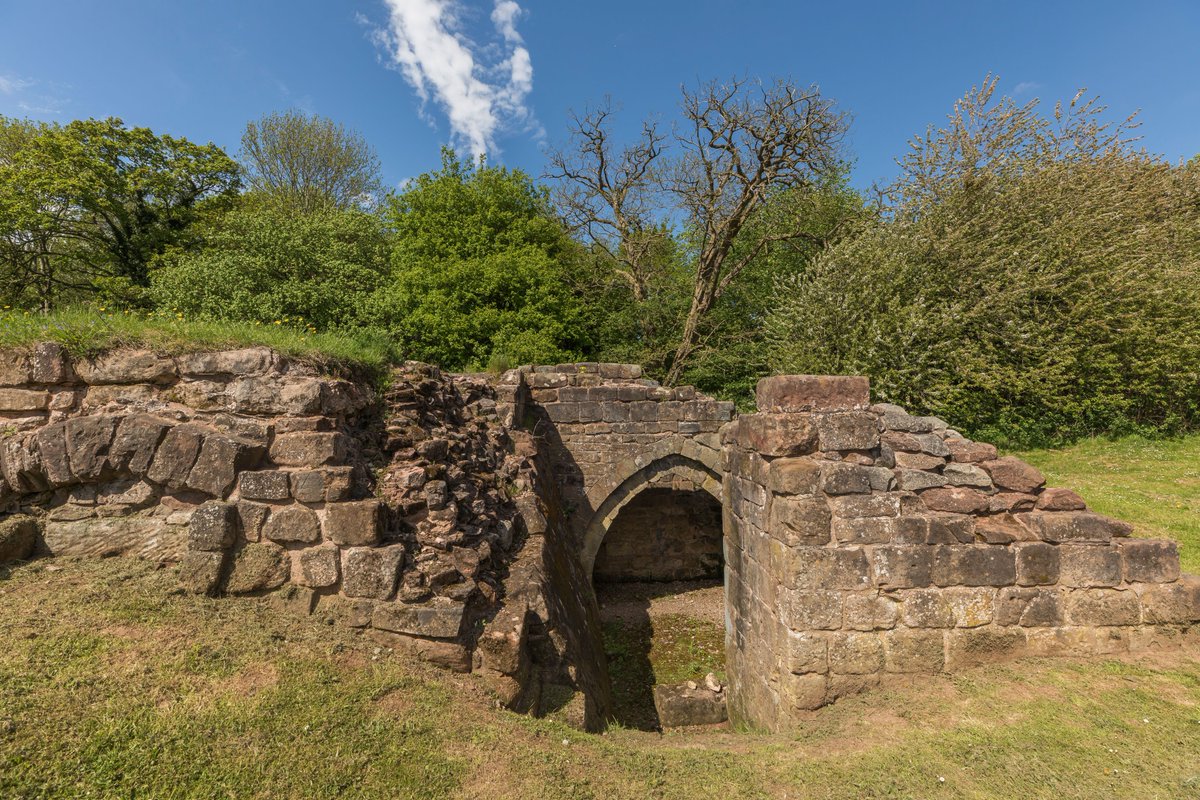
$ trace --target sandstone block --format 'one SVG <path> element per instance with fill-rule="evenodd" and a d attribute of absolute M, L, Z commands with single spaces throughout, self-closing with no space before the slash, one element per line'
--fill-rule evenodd
<path fill-rule="evenodd" d="M 833 630 L 842 626 L 842 592 L 817 589 L 783 590 L 780 612 L 782 621 L 791 631 Z"/>
<path fill-rule="evenodd" d="M 828 504 L 834 516 L 845 518 L 884 517 L 899 517 L 901 507 L 899 496 L 874 494 L 870 495 L 856 494 L 831 497 Z"/>
<path fill-rule="evenodd" d="M 996 590 L 991 588 L 976 588 L 950 587 L 943 590 L 953 618 L 955 627 L 964 628 L 974 628 L 993 622 Z"/>
<path fill-rule="evenodd" d="M 928 585 L 931 579 L 932 559 L 932 549 L 924 545 L 886 545 L 872 548 L 870 552 L 870 563 L 874 584 L 882 589 L 919 587 Z"/>
<path fill-rule="evenodd" d="M 210 501 L 201 505 L 192 513 L 188 525 L 189 550 L 209 552 L 222 551 L 232 546 L 235 541 L 238 521 L 236 505 L 217 501 Z"/>
<path fill-rule="evenodd" d="M 1027 634 L 1023 628 L 987 626 L 979 628 L 955 629 L 947 633 L 947 669 L 956 669 L 1018 656 L 1025 652 L 1027 644 Z"/>
<path fill-rule="evenodd" d="M 1177 542 L 1165 540 L 1127 539 L 1118 542 L 1118 550 L 1121 555 L 1124 579 L 1128 582 L 1165 583 L 1177 580 L 1180 576 L 1180 566 Z"/>
<path fill-rule="evenodd" d="M 1038 542 L 1019 544 L 1015 546 L 1016 560 L 1017 583 L 1022 586 L 1051 585 L 1058 582 L 1060 573 L 1060 549 L 1054 545 Z"/>
<path fill-rule="evenodd" d="M 1200 621 L 1200 581 L 1194 576 L 1184 576 L 1179 582 L 1166 584 L 1136 584 L 1135 591 L 1139 594 L 1141 605 L 1141 621 L 1146 624 L 1180 624 L 1185 625 Z"/>
<path fill-rule="evenodd" d="M 1062 488 L 1046 488 L 1038 497 L 1036 504 L 1037 510 L 1052 511 L 1081 511 L 1086 509 L 1086 505 L 1081 497 L 1071 490 Z"/>
<path fill-rule="evenodd" d="M 245 545 L 234 553 L 230 573 L 226 583 L 226 591 L 233 594 L 244 594 L 274 589 L 283 585 L 288 579 L 290 572 L 290 561 L 286 551 L 280 546 L 267 542 L 252 542 Z"/>
<path fill-rule="evenodd" d="M 372 627 L 417 636 L 448 639 L 457 637 L 461 626 L 465 610 L 463 604 L 439 598 L 426 605 L 413 605 L 402 603 L 389 603 L 377 605 L 372 616 Z"/>
<path fill-rule="evenodd" d="M 1037 495 L 1014 492 L 1000 492 L 989 496 L 989 512 L 994 513 L 1021 513 L 1033 510 L 1037 499 Z"/>
<path fill-rule="evenodd" d="M 1126 523 L 1089 512 L 1048 512 L 1036 511 L 1024 516 L 1023 521 L 1038 535 L 1044 540 L 1055 543 L 1072 542 L 1109 542 L 1114 537 L 1125 537 L 1131 533 L 1132 527 Z"/>
<path fill-rule="evenodd" d="M 951 486 L 964 486 L 990 490 L 993 486 L 990 476 L 982 469 L 972 464 L 964 464 L 950 463 L 943 468 L 942 473 Z"/>
<path fill-rule="evenodd" d="M 55 342 L 39 342 L 34 347 L 28 358 L 31 382 L 38 384 L 64 384 L 76 382 L 76 375 L 71 365 L 71 360 L 63 346 Z"/>
<path fill-rule="evenodd" d="M 870 568 L 866 555 L 861 548 L 849 547 L 835 549 L 800 546 L 787 548 L 787 567 L 785 579 L 788 585 L 803 589 L 864 589 L 870 586 Z"/>
<path fill-rule="evenodd" d="M 148 351 L 113 351 L 92 360 L 81 360 L 75 363 L 75 371 L 85 383 L 93 385 L 116 384 L 169 384 L 178 378 L 176 366 L 173 360 Z"/>
<path fill-rule="evenodd" d="M 885 517 L 862 517 L 858 518 L 833 518 L 831 525 L 831 530 L 834 540 L 840 544 L 883 544 L 891 542 L 895 534 L 896 526 L 896 519 Z"/>
<path fill-rule="evenodd" d="M 207 378 L 217 376 L 242 376 L 260 374 L 267 371 L 272 367 L 273 357 L 272 351 L 266 347 L 254 347 L 242 349 L 190 354 L 177 357 L 178 370 L 185 378 Z"/>
<path fill-rule="evenodd" d="M 933 583 L 939 586 L 1006 586 L 1015 583 L 1015 555 L 1011 548 L 994 545 L 945 545 L 934 548 L 932 576 Z"/>
<path fill-rule="evenodd" d="M 271 512 L 263 528 L 263 536 L 277 542 L 315 543 L 320 539 L 320 526 L 317 514 L 303 505 L 290 505 Z"/>
<path fill-rule="evenodd" d="M 10 350 L 0 351 L 0 386 L 9 387 L 20 387 L 31 382 L 31 372 L 26 353 Z"/>
<path fill-rule="evenodd" d="M 796 415 L 759 413 L 740 416 L 732 425 L 735 440 L 742 448 L 767 457 L 789 457 L 806 455 L 815 451 L 817 446 L 817 433 L 808 417 Z"/>
<path fill-rule="evenodd" d="M 771 504 L 771 535 L 790 546 L 801 545 L 820 545 L 830 542 L 830 510 L 822 497 L 805 496 L 797 497 L 775 497 Z"/>
<path fill-rule="evenodd" d="M 240 500 L 236 503 L 239 520 L 239 526 L 246 541 L 260 541 L 262 531 L 270 512 L 270 506 L 246 500 Z"/>
<path fill-rule="evenodd" d="M 66 424 L 61 422 L 47 425 L 38 430 L 33 437 L 37 454 L 26 462 L 32 474 L 27 476 L 28 482 L 32 485 L 48 482 L 51 487 L 67 486 L 75 481 L 70 468 L 69 449 L 66 436 Z M 17 485 L 10 478 L 10 483 Z"/>
<path fill-rule="evenodd" d="M 830 671 L 839 674 L 867 674 L 881 672 L 884 667 L 884 649 L 882 635 L 874 633 L 840 632 L 829 635 L 828 654 Z"/>
<path fill-rule="evenodd" d="M 932 631 L 898 629 L 886 632 L 883 638 L 885 650 L 885 667 L 888 672 L 899 673 L 934 673 L 942 671 L 945 665 L 943 634 L 939 631 Z"/>
<path fill-rule="evenodd" d="M 804 631 L 788 631 L 787 638 L 787 668 L 793 674 L 818 673 L 826 673 L 828 669 L 827 643 L 823 634 Z"/>
<path fill-rule="evenodd" d="M 975 531 L 977 538 L 988 544 L 1009 544 L 1019 541 L 1031 541 L 1035 537 L 1010 514 L 1002 513 L 978 519 L 975 526 Z"/>
<path fill-rule="evenodd" d="M 975 463 L 997 459 L 997 451 L 994 445 L 976 442 L 961 438 L 952 438 L 945 441 L 950 452 L 950 456 L 953 461 L 960 463 Z"/>
<path fill-rule="evenodd" d="M 933 488 L 923 492 L 920 496 L 924 505 L 931 510 L 965 514 L 979 514 L 985 512 L 988 507 L 988 497 L 977 490 L 960 486 L 952 486 L 943 488 Z"/>
<path fill-rule="evenodd" d="M 178 574 L 181 585 L 187 590 L 195 594 L 215 595 L 218 591 L 222 572 L 226 559 L 226 554 L 222 551 L 209 552 L 192 550 L 185 554 L 179 563 Z"/>
<path fill-rule="evenodd" d="M 768 488 L 775 494 L 793 495 L 814 493 L 819 488 L 821 463 L 811 458 L 781 458 L 771 461 L 768 470 Z"/>
<path fill-rule="evenodd" d="M 360 547 L 343 550 L 342 558 L 343 593 L 348 596 L 387 600 L 394 594 L 399 573 L 404 561 L 405 555 L 403 545 L 392 545 L 384 547 Z"/>
<path fill-rule="evenodd" d="M 759 411 L 792 413 L 803 412 L 820 412 L 865 409 L 869 404 L 869 381 L 864 377 L 795 375 L 784 375 L 761 378 L 756 387 L 756 402 Z"/>
<path fill-rule="evenodd" d="M 253 442 L 211 433 L 205 438 L 185 485 L 190 488 L 223 498 L 232 490 L 239 472 L 256 466 L 266 452 L 264 447 Z"/>
<path fill-rule="evenodd" d="M 148 479 L 156 483 L 168 486 L 173 489 L 182 489 L 201 448 L 205 429 L 193 424 L 181 424 L 173 427 L 168 431 L 161 442 L 146 474 Z"/>
<path fill-rule="evenodd" d="M 999 625 L 1009 626 L 1018 625 L 1024 627 L 1054 627 L 1064 624 L 1064 610 L 1062 593 L 1054 589 L 1007 587 L 1000 590 L 996 601 L 995 622 Z"/>
<path fill-rule="evenodd" d="M 828 680 L 826 675 L 822 674 L 810 673 L 811 674 L 793 675 L 787 676 L 780 687 L 780 702 L 786 707 L 798 710 L 813 710 L 821 707 L 827 703 Z"/>
<path fill-rule="evenodd" d="M 910 415 L 906 410 L 899 406 L 887 403 L 872 405 L 872 410 L 881 415 L 883 425 L 886 430 L 919 433 L 925 433 L 946 427 L 942 421 L 934 417 Z"/>
<path fill-rule="evenodd" d="M 289 499 L 289 473 L 279 470 L 242 471 L 238 477 L 238 484 L 239 496 L 244 499 L 251 500 L 282 501 Z"/>
<path fill-rule="evenodd" d="M 50 401 L 50 392 L 43 390 L 34 390 L 7 388 L 0 388 L 0 412 L 37 412 L 46 410 Z"/>
<path fill-rule="evenodd" d="M 316 547 L 306 548 L 298 552 L 299 569 L 300 575 L 294 580 L 302 585 L 313 588 L 323 588 L 335 585 L 339 579 L 340 567 L 340 549 L 331 543 Z"/>
<path fill-rule="evenodd" d="M 382 536 L 382 502 L 376 499 L 358 501 L 334 503 L 327 505 L 324 526 L 325 536 L 334 543 L 345 546 L 360 546 L 377 544 Z"/>
<path fill-rule="evenodd" d="M 846 629 L 860 631 L 885 630 L 895 627 L 899 615 L 900 605 L 892 598 L 874 591 L 844 593 L 842 598 L 843 620 L 842 626 Z"/>
<path fill-rule="evenodd" d="M 1137 625 L 1140 621 L 1140 605 L 1138 596 L 1133 591 L 1121 591 L 1110 589 L 1084 589 L 1068 593 L 1066 600 L 1066 621 L 1072 625 L 1098 626 Z"/>
<path fill-rule="evenodd" d="M 980 467 L 989 474 L 994 484 L 999 488 L 1017 492 L 1030 493 L 1045 483 L 1045 478 L 1037 469 L 1012 456 L 1007 456 L 980 463 Z"/>
<path fill-rule="evenodd" d="M 868 478 L 870 489 L 877 492 L 887 492 L 896 488 L 896 482 L 894 473 L 890 468 L 878 466 L 874 466 L 865 468 Z"/>
<path fill-rule="evenodd" d="M 871 488 L 869 468 L 845 462 L 827 462 L 821 466 L 821 488 L 827 495 L 838 495 L 862 493 L 869 493 Z"/>
<path fill-rule="evenodd" d="M 911 628 L 949 628 L 955 626 L 955 614 L 951 604 L 949 594 L 943 589 L 919 589 L 902 593 L 902 618 L 905 625 Z"/>
<path fill-rule="evenodd" d="M 879 419 L 874 413 L 864 411 L 823 414 L 816 417 L 816 425 L 820 449 L 826 451 L 855 450 L 871 450 L 879 446 Z"/>
<path fill-rule="evenodd" d="M 1060 563 L 1060 581 L 1064 586 L 1082 588 L 1092 588 L 1115 587 L 1121 582 L 1122 574 L 1120 554 L 1115 547 L 1077 544 L 1059 547 Z"/>
<path fill-rule="evenodd" d="M 271 447 L 270 456 L 275 463 L 287 466 L 300 466 L 314 467 L 337 464 L 345 460 L 347 451 L 346 436 L 337 432 L 300 432 L 278 435 Z"/>
<path fill-rule="evenodd" d="M 143 413 L 124 417 L 120 420 L 107 455 L 109 468 L 116 473 L 128 473 L 136 475 L 145 475 L 149 469 L 159 444 L 170 426 L 169 422 Z"/>
<path fill-rule="evenodd" d="M 897 488 L 902 491 L 920 491 L 945 486 L 947 480 L 939 474 L 920 470 L 898 468 L 894 471 L 895 475 Z"/>
<path fill-rule="evenodd" d="M 932 471 L 941 468 L 945 463 L 945 458 L 918 452 L 912 452 L 894 451 L 892 459 L 894 467 L 903 469 Z"/>

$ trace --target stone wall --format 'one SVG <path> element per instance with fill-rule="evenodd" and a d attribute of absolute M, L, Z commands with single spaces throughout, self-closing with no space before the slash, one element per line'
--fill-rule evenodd
<path fill-rule="evenodd" d="M 597 556 L 593 572 L 593 581 L 670 581 L 722 578 L 723 540 L 721 506 L 710 494 L 681 479 L 676 479 L 673 486 L 650 486 L 623 508 L 610 527 Z"/>
<path fill-rule="evenodd" d="M 869 405 L 867 379 L 784 376 L 762 380 L 758 388 L 758 413 L 740 416 L 725 432 L 727 643 L 730 714 L 735 720 L 771 729 L 787 728 L 804 711 L 877 684 L 888 673 L 932 673 L 1015 656 L 1095 655 L 1121 653 L 1177 643 L 1200 618 L 1200 577 L 1181 576 L 1174 542 L 1128 538 L 1131 526 L 1087 511 L 1082 500 L 1070 490 L 1046 488 L 1040 472 L 1012 457 L 999 457 L 994 447 L 966 439 L 936 418 L 910 416 L 895 405 Z"/>

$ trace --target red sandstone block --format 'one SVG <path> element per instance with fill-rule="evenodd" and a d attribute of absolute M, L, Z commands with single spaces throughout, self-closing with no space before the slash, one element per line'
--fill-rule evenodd
<path fill-rule="evenodd" d="M 791 413 L 821 411 L 834 411 L 864 409 L 869 406 L 869 380 L 865 377 L 795 375 L 783 375 L 764 378 L 757 383 L 756 394 L 757 406 L 760 411 Z"/>
<path fill-rule="evenodd" d="M 1177 580 L 1180 575 L 1180 567 L 1177 542 L 1165 540 L 1128 539 L 1118 542 L 1118 547 L 1122 560 L 1124 580 L 1128 582 L 1167 583 Z"/>

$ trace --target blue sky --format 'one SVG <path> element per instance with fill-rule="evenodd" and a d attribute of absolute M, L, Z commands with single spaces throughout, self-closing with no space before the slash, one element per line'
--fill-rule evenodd
<path fill-rule="evenodd" d="M 360 131 L 376 147 L 391 185 L 437 166 L 439 145 L 452 142 L 464 151 L 488 148 L 496 160 L 540 174 L 544 145 L 562 141 L 568 112 L 612 95 L 630 129 L 646 115 L 672 120 L 680 84 L 736 75 L 791 77 L 801 83 L 814 82 L 854 116 L 848 147 L 856 162 L 853 180 L 860 187 L 891 176 L 908 139 L 946 116 L 954 100 L 989 72 L 998 73 L 1003 92 L 1053 102 L 1086 85 L 1121 114 L 1141 108 L 1145 146 L 1174 160 L 1200 152 L 1200 2 L 885 2 L 766 2 L 762 0 L 609 0 L 603 3 L 560 0 L 192 0 L 109 0 L 0 0 L 0 114 L 54 120 L 113 115 L 135 124 L 236 149 L 245 120 L 293 106 L 325 115 Z"/>

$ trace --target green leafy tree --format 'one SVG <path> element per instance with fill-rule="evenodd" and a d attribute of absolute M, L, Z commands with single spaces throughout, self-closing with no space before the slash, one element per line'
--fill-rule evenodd
<path fill-rule="evenodd" d="M 994 96 L 996 81 L 991 78 L 958 102 L 946 125 L 914 141 L 882 213 L 817 259 L 810 270 L 777 283 L 779 305 L 767 324 L 770 365 L 778 371 L 869 375 L 878 397 L 944 416 L 952 424 L 987 437 L 1023 444 L 1073 438 L 1094 433 L 1179 429 L 1200 419 L 1200 167 L 1172 165 L 1135 147 L 1133 118 L 1110 122 L 1104 108 L 1080 95 L 1045 115 L 1036 101 L 1024 104 Z"/>
<path fill-rule="evenodd" d="M 241 141 L 241 157 L 252 189 L 304 214 L 328 207 L 347 209 L 375 205 L 381 189 L 380 164 L 375 151 L 360 134 L 329 119 L 295 110 L 269 114 L 247 125 Z"/>
<path fill-rule="evenodd" d="M 312 325 L 321 330 L 361 327 L 363 310 L 386 276 L 388 245 L 386 233 L 378 217 L 356 210 L 325 209 L 302 215 L 248 198 L 240 207 L 208 222 L 202 229 L 203 247 L 166 254 L 153 274 L 151 296 L 160 308 L 179 312 L 194 318 Z"/>
<path fill-rule="evenodd" d="M 454 369 L 480 368 L 501 363 L 554 362 L 580 357 L 589 346 L 587 306 L 570 290 L 579 252 L 549 208 L 545 195 L 524 172 L 463 161 L 445 149 L 441 169 L 420 176 L 389 202 L 385 215 L 394 235 L 390 284 L 376 296 L 372 309 L 373 323 L 391 333 L 413 357 Z"/>
<path fill-rule="evenodd" d="M 64 125 L 27 126 L 20 137 L 13 132 L 22 124 L 3 120 L 7 141 L 21 140 L 0 163 L 0 237 L 19 246 L 9 250 L 10 267 L 23 257 L 31 282 L 40 284 L 29 289 L 45 308 L 55 303 L 57 290 L 83 291 L 107 282 L 110 287 L 138 288 L 148 286 L 151 260 L 186 237 L 189 226 L 197 219 L 203 201 L 235 196 L 239 185 L 238 166 L 216 145 L 196 145 L 183 138 L 155 134 L 147 128 L 127 128 L 120 119 L 80 120 Z"/>

